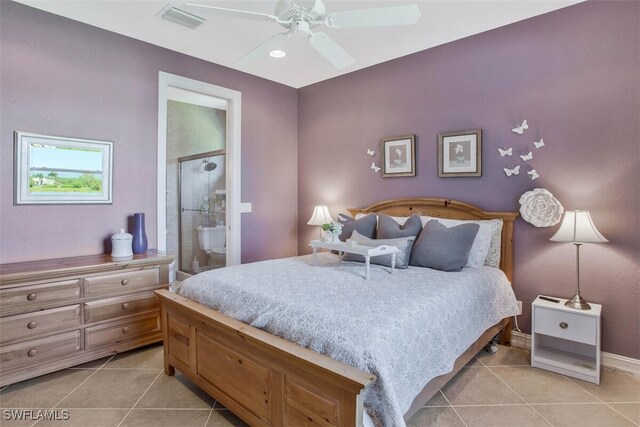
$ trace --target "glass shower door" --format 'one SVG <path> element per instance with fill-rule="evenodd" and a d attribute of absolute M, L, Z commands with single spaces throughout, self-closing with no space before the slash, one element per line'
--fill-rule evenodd
<path fill-rule="evenodd" d="M 179 270 L 190 274 L 194 274 L 211 269 L 226 266 L 226 239 L 227 235 L 226 212 L 225 154 L 222 150 L 218 152 L 203 153 L 178 159 L 179 163 Z"/>

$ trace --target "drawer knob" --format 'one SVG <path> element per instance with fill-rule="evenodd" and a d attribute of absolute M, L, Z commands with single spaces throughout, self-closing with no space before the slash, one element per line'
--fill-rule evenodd
<path fill-rule="evenodd" d="M 36 349 L 32 349 L 30 350 L 29 350 L 27 354 L 29 358 L 30 357 L 34 357 L 37 353 L 37 350 Z"/>
<path fill-rule="evenodd" d="M 36 300 L 37 296 L 37 294 L 35 293 L 31 293 L 27 295 L 27 300 L 32 301 Z"/>
<path fill-rule="evenodd" d="M 27 326 L 29 330 L 30 329 L 33 329 L 37 327 L 37 323 L 36 321 L 32 321 L 30 322 L 29 322 Z"/>
<path fill-rule="evenodd" d="M 126 326 L 122 328 L 122 333 L 127 333 L 129 332 L 129 328 L 130 327 Z"/>
<path fill-rule="evenodd" d="M 568 324 L 566 322 L 563 322 L 559 323 L 560 328 L 562 329 L 566 329 L 568 328 Z"/>
<path fill-rule="evenodd" d="M 121 282 L 122 285 L 124 286 L 128 285 L 129 281 L 128 279 L 123 279 Z"/>
<path fill-rule="evenodd" d="M 127 302 L 123 303 L 121 307 L 122 307 L 123 310 L 127 310 L 129 307 L 129 303 L 125 303 Z"/>

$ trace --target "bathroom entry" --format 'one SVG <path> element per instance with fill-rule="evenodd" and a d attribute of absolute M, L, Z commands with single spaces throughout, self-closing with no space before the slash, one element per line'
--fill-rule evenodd
<path fill-rule="evenodd" d="M 158 249 L 174 256 L 175 260 L 170 267 L 170 280 L 182 280 L 189 275 L 212 268 L 240 264 L 241 260 L 240 182 L 241 172 L 240 154 L 241 92 L 164 72 L 158 72 L 158 130 L 157 231 Z"/>
<path fill-rule="evenodd" d="M 224 150 L 216 151 L 178 158 L 179 168 L 179 271 L 190 274 L 194 274 L 214 268 L 226 267 L 226 196 L 225 173 L 225 155 Z"/>
<path fill-rule="evenodd" d="M 167 105 L 167 252 L 176 258 L 176 277 L 179 281 L 187 275 L 192 275 L 211 269 L 227 266 L 227 207 L 226 102 L 219 98 L 171 88 Z"/>

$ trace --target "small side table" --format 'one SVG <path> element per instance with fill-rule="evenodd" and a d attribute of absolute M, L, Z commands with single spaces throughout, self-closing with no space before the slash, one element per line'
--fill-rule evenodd
<path fill-rule="evenodd" d="M 600 319 L 601 315 L 601 305 L 590 302 L 591 310 L 576 310 L 565 306 L 566 299 L 552 297 L 560 302 L 557 303 L 538 298 L 532 304 L 532 326 L 531 365 L 537 367 L 597 384 L 600 384 L 600 373 L 601 357 L 600 353 L 601 337 Z"/>
<path fill-rule="evenodd" d="M 319 240 L 312 240 L 309 245 L 313 250 L 313 265 L 317 265 L 316 253 L 318 249 L 325 249 L 334 250 L 343 253 L 350 253 L 360 255 L 365 258 L 365 279 L 370 279 L 370 257 L 392 254 L 391 271 L 392 273 L 395 269 L 395 265 L 396 253 L 400 251 L 396 246 L 392 246 L 384 245 L 375 247 L 362 245 L 350 246 L 343 242 L 337 243 L 326 242 Z"/>

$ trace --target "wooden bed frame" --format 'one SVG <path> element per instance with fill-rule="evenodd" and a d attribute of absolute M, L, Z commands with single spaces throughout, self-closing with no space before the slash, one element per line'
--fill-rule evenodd
<path fill-rule="evenodd" d="M 363 419 L 363 405 L 361 393 L 365 386 L 376 379 L 374 375 L 362 371 L 248 325 L 166 290 L 156 291 L 161 301 L 164 345 L 164 370 L 167 375 L 173 375 L 176 369 L 250 425 L 261 426 L 361 426 Z M 377 212 L 395 216 L 409 216 L 415 214 L 458 219 L 500 219 L 504 221 L 500 267 L 511 281 L 513 277 L 513 223 L 518 214 L 511 212 L 487 212 L 468 204 L 452 200 L 429 198 L 406 198 L 382 202 L 363 209 L 348 209 L 352 214 Z M 456 360 L 453 372 L 432 379 L 416 399 L 405 416 L 407 420 L 471 359 L 494 336 L 502 331 L 501 341 L 507 345 L 510 340 L 510 319 L 504 319 L 490 328 L 462 355 Z"/>

